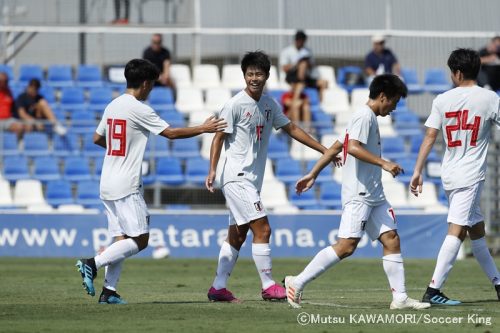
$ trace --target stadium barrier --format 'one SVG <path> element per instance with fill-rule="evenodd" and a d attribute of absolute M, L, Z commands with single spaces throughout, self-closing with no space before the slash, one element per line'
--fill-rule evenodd
<path fill-rule="evenodd" d="M 0 256 L 31 257 L 88 257 L 109 245 L 112 239 L 108 236 L 106 218 L 104 214 L 65 215 L 61 214 L 1 214 L 0 219 Z M 141 257 L 151 257 L 154 250 L 165 247 L 173 258 L 217 258 L 220 245 L 226 237 L 228 218 L 226 213 L 211 213 L 204 212 L 198 214 L 193 213 L 181 214 L 176 213 L 156 214 L 151 215 L 151 229 L 149 247 L 137 255 Z M 269 215 L 273 235 L 271 241 L 273 257 L 309 257 L 336 240 L 341 215 L 337 212 L 330 214 Z M 402 253 L 407 258 L 435 258 L 447 231 L 446 214 L 403 214 L 397 216 L 398 231 L 402 242 Z M 360 242 L 354 257 L 365 258 L 376 258 L 382 256 L 382 250 L 378 242 L 373 242 L 365 235 Z M 240 256 L 251 257 L 251 231 L 241 251 Z"/>

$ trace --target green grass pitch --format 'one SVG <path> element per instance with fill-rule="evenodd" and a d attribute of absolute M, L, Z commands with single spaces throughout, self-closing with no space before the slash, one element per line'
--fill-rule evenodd
<path fill-rule="evenodd" d="M 450 275 L 444 290 L 448 295 L 462 300 L 465 304 L 454 307 L 436 307 L 423 311 L 392 311 L 388 309 L 391 296 L 380 260 L 348 259 L 331 269 L 307 287 L 304 294 L 303 308 L 299 310 L 290 309 L 286 303 L 262 301 L 260 297 L 260 282 L 253 261 L 246 259 L 239 260 L 227 287 L 245 301 L 241 304 L 208 303 L 206 294 L 214 275 L 216 260 L 191 260 L 169 259 L 161 260 L 139 259 L 128 260 L 125 264 L 118 291 L 129 305 L 98 305 L 96 297 L 87 296 L 81 286 L 81 279 L 74 266 L 75 260 L 63 259 L 32 259 L 0 258 L 0 332 L 255 332 L 437 332 L 500 332 L 500 304 L 492 287 L 474 259 L 458 261 Z M 410 297 L 420 298 L 432 273 L 434 260 L 405 260 L 407 287 Z M 281 280 L 284 275 L 299 272 L 308 262 L 303 259 L 275 259 L 273 264 L 274 278 Z M 307 313 L 305 321 L 311 318 L 320 322 L 301 326 L 296 319 L 301 312 Z M 99 271 L 95 284 L 98 295 L 102 285 L 103 271 Z M 431 323 L 435 321 L 458 321 L 461 317 L 461 323 Z M 365 322 L 370 316 L 375 323 Z"/>

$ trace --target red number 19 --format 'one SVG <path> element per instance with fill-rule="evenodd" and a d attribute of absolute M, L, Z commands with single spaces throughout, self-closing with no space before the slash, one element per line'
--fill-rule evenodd
<path fill-rule="evenodd" d="M 108 117 L 107 122 L 108 128 L 108 132 L 107 155 L 116 156 L 125 156 L 126 150 L 126 120 L 122 119 L 109 119 Z M 119 140 L 119 149 L 112 149 L 112 144 L 113 140 Z M 117 127 L 121 128 L 117 131 Z"/>
<path fill-rule="evenodd" d="M 456 118 L 458 122 L 454 125 L 449 125 L 445 127 L 447 136 L 448 147 L 457 147 L 462 146 L 462 140 L 453 140 L 452 136 L 452 132 L 462 130 L 472 130 L 472 136 L 470 142 L 470 146 L 476 146 L 480 127 L 481 116 L 474 116 L 474 123 L 470 124 L 467 123 L 468 117 L 468 110 L 461 111 L 445 112 L 445 118 Z"/>

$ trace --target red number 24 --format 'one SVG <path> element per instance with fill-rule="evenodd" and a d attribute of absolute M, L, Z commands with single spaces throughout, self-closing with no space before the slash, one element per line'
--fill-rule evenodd
<path fill-rule="evenodd" d="M 108 128 L 108 132 L 107 155 L 116 156 L 125 156 L 126 150 L 126 120 L 122 119 L 112 119 L 108 118 L 107 121 Z M 112 144 L 113 140 L 119 140 L 119 149 L 112 149 Z M 117 127 L 121 128 L 118 132 Z"/>
<path fill-rule="evenodd" d="M 470 146 L 476 146 L 480 127 L 481 117 L 476 115 L 472 124 L 467 124 L 469 110 L 465 110 L 461 111 L 445 112 L 445 118 L 456 118 L 457 120 L 456 124 L 452 125 L 445 126 L 447 137 L 448 147 L 457 147 L 462 146 L 462 140 L 453 140 L 452 136 L 452 132 L 462 130 L 472 130 L 472 136 L 470 142 Z"/>

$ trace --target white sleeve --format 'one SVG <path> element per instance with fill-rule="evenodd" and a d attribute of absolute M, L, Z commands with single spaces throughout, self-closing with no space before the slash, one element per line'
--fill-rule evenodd
<path fill-rule="evenodd" d="M 348 136 L 349 140 L 353 139 L 358 141 L 364 144 L 367 144 L 369 135 L 370 125 L 370 119 L 359 112 L 356 112 L 353 116 L 350 127 L 348 130 Z"/>
<path fill-rule="evenodd" d="M 103 116 L 100 121 L 98 126 L 96 130 L 96 133 L 101 136 L 106 136 L 106 132 L 107 118 L 106 118 Z"/>
<path fill-rule="evenodd" d="M 274 129 L 278 129 L 283 127 L 287 125 L 290 121 L 288 117 L 283 113 L 281 108 L 277 103 L 273 101 L 274 106 L 273 109 L 273 117 L 272 124 Z"/>
<path fill-rule="evenodd" d="M 500 129 L 500 98 L 496 98 L 493 103 L 492 108 L 493 111 L 491 117 L 492 122 L 496 125 L 497 129 Z"/>
<path fill-rule="evenodd" d="M 220 114 L 219 118 L 220 118 L 224 119 L 227 124 L 227 127 L 222 131 L 225 133 L 233 133 L 233 128 L 235 123 L 238 121 L 235 108 L 234 107 L 233 103 L 226 103 L 223 108 L 220 112 Z"/>
<path fill-rule="evenodd" d="M 148 106 L 144 106 L 140 111 L 131 113 L 131 117 L 134 122 L 148 131 L 156 135 L 160 134 L 164 130 L 169 127 L 169 124 L 159 117 L 159 116 L 152 108 Z"/>
<path fill-rule="evenodd" d="M 437 97 L 433 102 L 431 112 L 428 118 L 425 123 L 426 128 L 427 127 L 432 128 L 440 130 L 442 126 L 442 121 L 443 121 L 439 110 L 437 104 Z"/>

